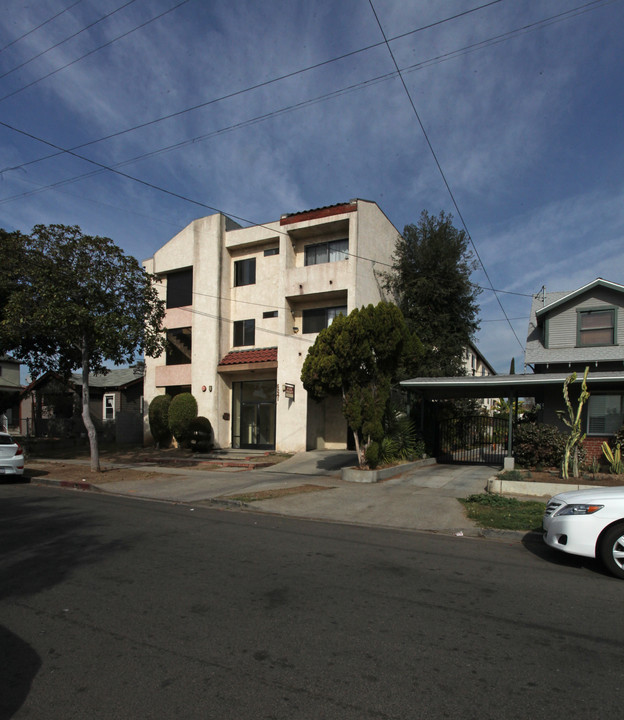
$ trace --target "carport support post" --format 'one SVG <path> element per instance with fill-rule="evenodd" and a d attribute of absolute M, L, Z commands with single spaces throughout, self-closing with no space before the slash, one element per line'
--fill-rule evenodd
<path fill-rule="evenodd" d="M 506 471 L 514 469 L 515 463 L 512 452 L 513 446 L 513 408 L 517 401 L 517 393 L 515 396 L 510 394 L 508 398 L 509 407 L 508 420 L 508 444 L 507 455 L 504 459 L 504 465 L 503 469 Z"/>

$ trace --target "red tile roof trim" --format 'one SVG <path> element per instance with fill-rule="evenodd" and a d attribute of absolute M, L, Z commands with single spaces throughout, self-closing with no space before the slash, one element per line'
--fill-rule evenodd
<path fill-rule="evenodd" d="M 283 216 L 280 220 L 280 225 L 291 224 L 316 219 L 322 218 L 345 213 L 357 211 L 357 204 L 353 203 L 342 204 L 324 207 Z"/>
<path fill-rule="evenodd" d="M 277 347 L 263 348 L 247 350 L 233 351 L 226 354 L 220 361 L 219 366 L 266 362 L 277 362 Z"/>

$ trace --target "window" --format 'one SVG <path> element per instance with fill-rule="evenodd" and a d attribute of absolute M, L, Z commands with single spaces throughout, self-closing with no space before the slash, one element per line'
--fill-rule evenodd
<path fill-rule="evenodd" d="M 234 286 L 241 286 L 255 284 L 256 280 L 256 258 L 244 259 L 246 260 L 235 261 L 234 266 Z"/>
<path fill-rule="evenodd" d="M 268 318 L 277 317 L 278 315 L 278 311 L 276 310 L 272 310 L 274 311 L 267 311 L 263 312 L 263 318 Z"/>
<path fill-rule="evenodd" d="M 115 416 L 115 394 L 105 394 L 103 397 L 103 420 L 114 420 Z"/>
<path fill-rule="evenodd" d="M 612 345 L 616 344 L 616 337 L 615 333 L 616 321 L 614 308 L 597 310 L 583 311 L 578 311 L 578 345 L 582 347 L 585 346 L 597 346 Z"/>
<path fill-rule="evenodd" d="M 343 260 L 347 258 L 348 248 L 348 239 L 342 239 L 311 245 L 305 246 L 305 266 L 312 265 Z"/>
<path fill-rule="evenodd" d="M 302 333 L 317 333 L 329 326 L 337 316 L 339 314 L 347 315 L 347 306 L 340 306 L 338 307 L 322 308 L 303 310 L 302 316 L 303 326 Z"/>
<path fill-rule="evenodd" d="M 167 331 L 166 356 L 166 365 L 190 364 L 192 357 L 192 332 L 190 327 L 185 328 L 180 328 Z"/>
<path fill-rule="evenodd" d="M 271 248 L 269 248 L 264 250 L 264 256 L 269 256 L 278 255 L 279 253 L 279 246 Z"/>
<path fill-rule="evenodd" d="M 234 321 L 234 331 L 233 346 L 240 346 L 255 345 L 255 319 L 250 319 L 251 320 Z"/>
<path fill-rule="evenodd" d="M 611 435 L 617 433 L 624 423 L 624 409 L 623 396 L 618 394 L 614 395 L 605 395 L 593 394 L 589 396 L 588 405 L 588 435 Z"/>
<path fill-rule="evenodd" d="M 167 273 L 167 291 L 166 304 L 167 308 L 174 308 L 192 305 L 193 268 L 189 268 L 181 271 Z"/>

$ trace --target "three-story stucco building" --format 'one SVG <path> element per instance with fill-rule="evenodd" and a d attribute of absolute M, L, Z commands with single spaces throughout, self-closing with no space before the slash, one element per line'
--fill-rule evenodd
<path fill-rule="evenodd" d="M 243 228 L 221 213 L 195 220 L 144 262 L 146 270 L 157 275 L 162 296 L 166 303 L 167 353 L 156 359 L 146 358 L 145 397 L 148 404 L 157 394 L 191 392 L 198 401 L 198 412 L 212 422 L 217 447 L 272 449 L 291 452 L 314 448 L 346 448 L 347 428 L 338 399 L 330 398 L 319 404 L 308 398 L 300 379 L 303 360 L 320 331 L 330 324 L 335 316 L 384 299 L 380 272 L 388 270 L 399 233 L 374 202 L 359 200 L 282 216 L 279 221 Z"/>

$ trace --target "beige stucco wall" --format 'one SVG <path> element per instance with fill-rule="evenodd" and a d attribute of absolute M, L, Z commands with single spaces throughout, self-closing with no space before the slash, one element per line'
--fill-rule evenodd
<path fill-rule="evenodd" d="M 232 382 L 274 378 L 277 386 L 276 415 L 276 449 L 291 452 L 305 450 L 309 400 L 300 379 L 302 363 L 317 335 L 302 333 L 301 314 L 303 308 L 348 305 L 348 311 L 361 305 L 378 302 L 383 296 L 375 270 L 388 270 L 388 266 L 373 266 L 370 260 L 390 264 L 397 231 L 373 202 L 357 201 L 357 211 L 280 226 L 280 222 L 226 231 L 226 218 L 220 214 L 194 220 L 143 264 L 148 271 L 158 274 L 193 266 L 193 307 L 168 309 L 165 324 L 167 328 L 192 327 L 192 365 L 166 366 L 164 355 L 156 360 L 146 359 L 145 398 L 147 404 L 167 386 L 189 384 L 198 404 L 199 413 L 211 419 L 218 447 L 229 447 L 231 443 L 231 422 L 227 415 L 232 413 Z M 218 362 L 229 350 L 252 349 L 247 347 L 233 348 L 233 322 L 248 319 L 255 319 L 255 348 L 278 347 L 278 370 L 217 373 Z M 342 238 L 348 235 L 350 257 L 346 260 L 304 267 L 305 244 Z M 346 445 L 346 424 L 340 410 L 340 402 L 331 400 L 323 408 L 323 445 L 340 449 Z M 234 287 L 234 262 L 256 257 L 256 284 Z M 282 388 L 287 383 L 295 385 L 295 400 L 286 398 Z M 279 254 L 264 256 L 264 249 L 279 245 Z M 264 318 L 262 313 L 277 310 L 277 317 Z M 166 298 L 165 278 L 160 288 L 161 297 Z"/>

